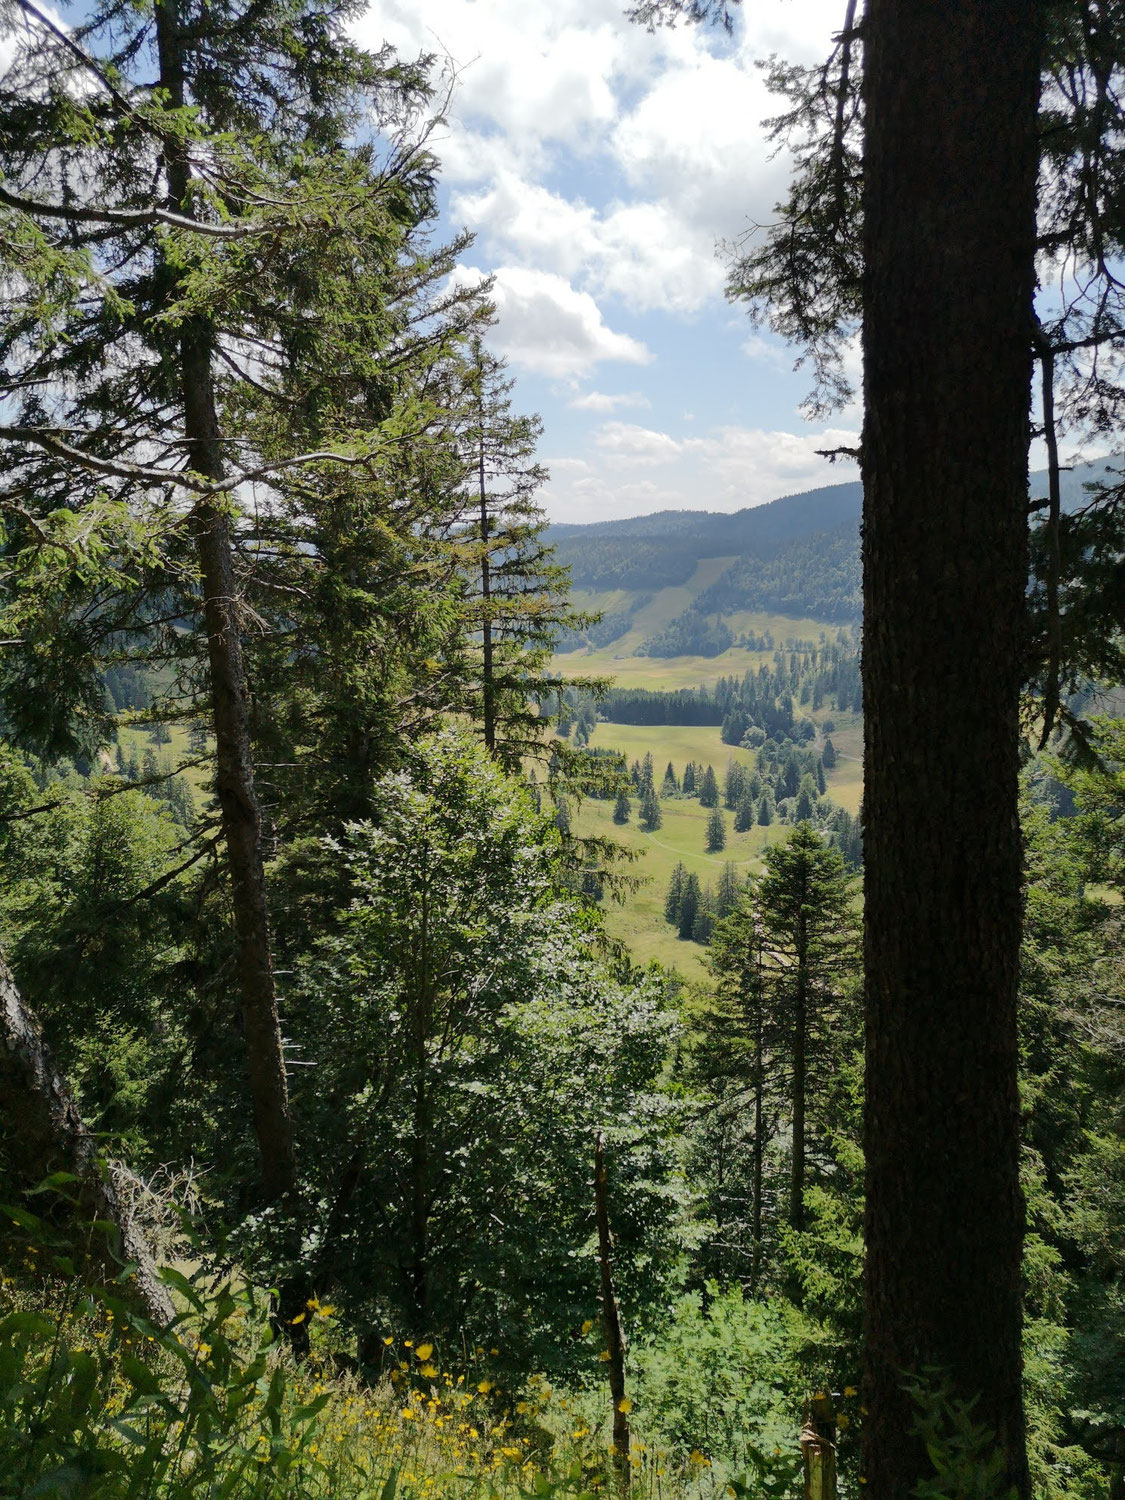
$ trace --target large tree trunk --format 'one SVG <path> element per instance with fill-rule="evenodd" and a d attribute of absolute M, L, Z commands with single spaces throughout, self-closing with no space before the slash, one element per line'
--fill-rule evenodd
<path fill-rule="evenodd" d="M 874 1500 L 901 1500 L 930 1469 L 903 1376 L 939 1366 L 1004 1447 L 1008 1481 L 1024 1496 L 1028 1485 L 1021 1394 L 1020 1268 L 1023 1208 L 1018 1179 L 1016 987 L 1020 929 L 1020 838 L 1017 814 L 1018 702 L 1026 578 L 1026 489 L 1037 149 L 1038 11 L 1030 0 L 870 0 L 865 21 L 865 221 L 864 642 L 867 1055 L 866 1492 Z"/>
<path fill-rule="evenodd" d="M 191 515 L 203 587 L 203 615 L 208 644 L 209 674 L 217 761 L 216 782 L 229 867 L 238 956 L 238 971 L 253 1117 L 265 1195 L 273 1202 L 296 1190 L 296 1159 L 277 1006 L 262 850 L 262 821 L 255 790 L 248 699 L 229 525 L 221 504 L 200 502 Z M 212 334 L 205 320 L 194 316 L 182 324 L 179 353 L 188 467 L 219 484 L 226 478 L 214 392 Z M 175 1 L 158 4 L 155 11 L 161 83 L 173 108 L 184 106 L 186 91 Z M 183 151 L 172 149 L 165 158 L 171 208 L 185 217 L 193 216 L 190 167 Z"/>
<path fill-rule="evenodd" d="M 35 1187 L 55 1171 L 69 1172 L 79 1180 L 73 1191 L 79 1204 L 74 1227 L 79 1232 L 95 1219 L 112 1222 L 120 1233 L 120 1246 L 110 1247 L 99 1233 L 89 1235 L 87 1249 L 93 1272 L 114 1282 L 125 1263 L 137 1266 L 131 1283 L 149 1316 L 162 1327 L 171 1322 L 175 1312 L 166 1289 L 160 1280 L 147 1243 L 120 1188 L 126 1173 L 100 1157 L 95 1139 L 86 1128 L 63 1080 L 55 1069 L 36 1022 L 22 1000 L 7 966 L 0 958 L 0 1108 L 11 1165 L 27 1187 Z"/>

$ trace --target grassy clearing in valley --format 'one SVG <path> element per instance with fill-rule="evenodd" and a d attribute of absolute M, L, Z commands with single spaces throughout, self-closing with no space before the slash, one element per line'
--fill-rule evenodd
<path fill-rule="evenodd" d="M 730 557 L 702 560 L 688 584 L 658 591 L 634 619 L 628 632 L 602 649 L 569 652 L 555 657 L 552 666 L 562 677 L 607 676 L 623 688 L 677 689 L 713 682 L 720 676 L 745 673 L 772 659 L 772 652 L 749 651 L 737 646 L 715 657 L 689 656 L 662 658 L 633 655 L 643 642 L 679 615 L 730 563 Z M 807 619 L 796 619 L 764 612 L 741 612 L 725 617 L 736 634 L 750 632 L 759 635 L 770 632 L 778 649 L 795 640 L 818 642 L 822 636 L 834 642 L 839 627 Z M 603 593 L 575 589 L 572 596 L 576 607 L 613 614 L 626 608 L 640 591 L 619 590 Z"/>
<path fill-rule="evenodd" d="M 711 813 L 694 798 L 661 799 L 662 827 L 649 835 L 639 827 L 639 800 L 633 797 L 630 822 L 623 826 L 612 823 L 612 802 L 586 801 L 572 821 L 576 834 L 609 836 L 641 856 L 629 866 L 629 873 L 646 879 L 639 890 L 627 894 L 621 904 L 607 899 L 605 910 L 609 933 L 623 941 L 640 964 L 656 960 L 692 981 L 705 981 L 704 947 L 679 939 L 663 915 L 664 901 L 673 869 L 680 861 L 704 883 L 716 884 L 725 861 L 732 860 L 741 876 L 760 873 L 762 850 L 785 837 L 790 826 L 780 822 L 739 833 L 733 831 L 733 812 L 722 808 L 727 834 L 727 846 L 720 854 L 705 853 L 706 824 Z M 590 742 L 593 746 L 620 750 L 630 764 L 652 752 L 655 782 L 659 789 L 669 759 L 679 780 L 688 760 L 714 767 L 721 786 L 730 758 L 750 766 L 756 757 L 749 751 L 722 743 L 718 726 L 636 726 L 599 722 Z M 828 795 L 838 805 L 856 812 L 861 794 L 861 763 L 842 756 L 827 777 Z M 855 715 L 836 716 L 833 745 L 859 743 L 860 732 Z"/>

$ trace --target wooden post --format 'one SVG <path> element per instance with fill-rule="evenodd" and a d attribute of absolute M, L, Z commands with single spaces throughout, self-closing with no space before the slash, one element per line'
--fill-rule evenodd
<path fill-rule="evenodd" d="M 836 1500 L 837 1490 L 835 1442 L 836 1426 L 834 1406 L 831 1396 L 826 1393 L 818 1393 L 805 1403 L 803 1427 L 800 1440 L 804 1471 L 804 1500 Z"/>
<path fill-rule="evenodd" d="M 621 1324 L 612 1281 L 611 1252 L 612 1245 L 608 1206 L 607 1175 L 602 1131 L 597 1130 L 595 1144 L 595 1208 L 598 1234 L 603 1335 L 608 1356 L 608 1373 L 613 1409 L 612 1445 L 614 1466 L 622 1489 L 628 1489 L 630 1475 L 629 1454 L 630 1440 L 625 1387 L 625 1337 Z"/>

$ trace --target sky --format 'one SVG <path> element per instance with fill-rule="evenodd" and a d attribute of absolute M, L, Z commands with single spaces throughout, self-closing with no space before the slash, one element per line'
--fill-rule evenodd
<path fill-rule="evenodd" d="M 539 454 L 552 475 L 540 498 L 552 521 L 590 522 L 671 509 L 735 510 L 858 475 L 854 464 L 818 458 L 816 449 L 857 444 L 860 418 L 855 405 L 817 424 L 800 413 L 810 376 L 793 368 L 797 352 L 751 323 L 744 309 L 726 302 L 723 246 L 769 220 L 788 178 L 785 157 L 772 158 L 761 122 L 778 110 L 755 64 L 774 53 L 797 62 L 822 61 L 843 18 L 844 0 L 747 0 L 729 38 L 718 28 L 683 26 L 651 33 L 625 19 L 625 0 L 375 0 L 354 26 L 359 40 L 374 49 L 387 40 L 406 57 L 432 51 L 456 75 L 452 99 L 434 143 L 442 165 L 441 227 L 450 234 L 467 227 L 476 237 L 457 272 L 468 279 L 491 273 L 498 319 L 489 344 L 510 363 L 516 409 L 539 412 L 545 425 Z"/>

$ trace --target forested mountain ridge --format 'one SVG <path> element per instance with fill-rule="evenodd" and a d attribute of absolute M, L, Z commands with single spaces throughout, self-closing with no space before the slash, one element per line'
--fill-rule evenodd
<path fill-rule="evenodd" d="M 686 612 L 645 644 L 646 652 L 657 656 L 718 654 L 730 644 L 723 617 L 741 611 L 761 611 L 837 624 L 855 623 L 861 615 L 859 537 L 862 486 L 856 481 L 795 494 L 730 514 L 705 511 L 668 511 L 623 520 L 551 526 L 546 533 L 561 563 L 569 566 L 575 587 L 600 592 L 621 589 L 649 591 L 686 583 L 701 560 L 734 557 L 724 573 L 694 599 Z M 1112 463 L 1102 458 L 1062 472 L 1060 486 L 1063 511 L 1077 510 L 1085 498 L 1085 484 L 1108 477 Z M 602 623 L 595 645 L 605 645 L 627 631 L 632 612 L 624 608 Z M 1047 493 L 1047 471 L 1036 471 L 1029 478 L 1029 497 L 1033 502 Z M 581 639 L 568 637 L 563 649 L 572 649 Z"/>

